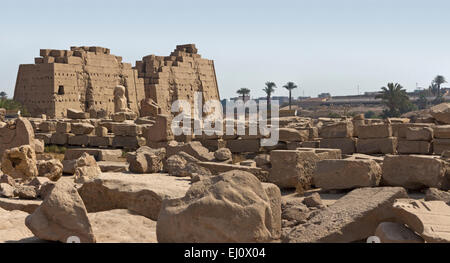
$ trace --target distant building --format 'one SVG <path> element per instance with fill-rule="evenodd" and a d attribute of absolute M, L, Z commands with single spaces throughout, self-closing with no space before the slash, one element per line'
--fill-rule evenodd
<path fill-rule="evenodd" d="M 320 93 L 318 96 L 318 98 L 331 98 L 331 94 L 329 93 Z"/>

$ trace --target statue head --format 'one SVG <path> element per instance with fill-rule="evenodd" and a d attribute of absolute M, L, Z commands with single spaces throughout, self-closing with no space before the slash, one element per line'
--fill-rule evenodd
<path fill-rule="evenodd" d="M 121 97 L 125 96 L 125 87 L 120 85 L 117 85 L 114 90 L 114 97 Z"/>

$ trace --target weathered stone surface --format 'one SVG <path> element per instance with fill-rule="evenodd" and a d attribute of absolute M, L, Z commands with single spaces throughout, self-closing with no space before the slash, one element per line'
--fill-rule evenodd
<path fill-rule="evenodd" d="M 450 103 L 444 103 L 437 105 L 430 108 L 430 113 L 434 119 L 435 119 L 440 122 L 446 124 L 450 124 Z"/>
<path fill-rule="evenodd" d="M 0 208 L 6 210 L 10 211 L 17 210 L 23 211 L 29 214 L 33 213 L 41 204 L 43 202 L 40 200 L 25 200 L 10 198 L 1 198 L 0 196 Z"/>
<path fill-rule="evenodd" d="M 96 161 L 95 158 L 87 153 L 83 153 L 81 157 L 76 160 L 74 167 L 75 171 L 74 174 L 74 178 L 75 182 L 79 183 L 83 183 L 89 180 L 91 180 L 97 177 L 102 173 L 101 170 Z"/>
<path fill-rule="evenodd" d="M 50 159 L 52 160 L 41 160 L 37 161 L 38 172 L 39 176 L 43 176 L 53 181 L 57 181 L 62 175 L 63 171 L 63 165 L 60 160 L 54 159 Z"/>
<path fill-rule="evenodd" d="M 5 183 L 10 185 L 13 186 L 16 184 L 14 180 L 11 176 L 5 174 L 1 174 L 3 175 L 0 175 L 0 183 Z"/>
<path fill-rule="evenodd" d="M 192 157 L 186 156 L 187 154 L 181 151 L 180 154 L 170 156 L 165 163 L 165 170 L 172 176 L 177 176 L 182 177 L 187 176 L 191 176 L 195 174 L 204 175 L 211 175 L 211 173 L 208 169 L 198 165 L 199 161 Z"/>
<path fill-rule="evenodd" d="M 147 130 L 146 138 L 147 142 L 156 142 L 169 141 L 174 139 L 174 136 L 171 127 L 172 118 L 169 116 L 160 114 L 156 116 L 156 122 L 150 127 Z"/>
<path fill-rule="evenodd" d="M 137 136 L 141 134 L 141 128 L 140 126 L 135 124 L 136 123 L 118 123 L 112 125 L 112 130 L 115 136 Z"/>
<path fill-rule="evenodd" d="M 213 162 L 198 162 L 198 166 L 199 165 L 209 170 L 212 174 L 216 175 L 222 173 L 230 171 L 235 170 L 243 171 L 251 173 L 256 176 L 259 180 L 263 182 L 267 182 L 267 176 L 268 178 L 267 172 L 265 172 L 260 168 L 256 167 L 252 167 L 234 164 L 221 163 Z"/>
<path fill-rule="evenodd" d="M 419 189 L 429 187 L 433 187 L 440 188 L 444 186 L 445 182 L 446 164 L 441 160 L 431 156 L 417 155 L 401 155 L 397 156 L 391 155 L 387 155 L 384 159 L 382 170 L 383 174 L 382 180 L 384 185 L 398 186 L 402 186 L 409 189 Z"/>
<path fill-rule="evenodd" d="M 433 131 L 434 135 L 435 138 L 444 139 L 450 139 L 450 125 L 437 125 L 433 127 Z"/>
<path fill-rule="evenodd" d="M 315 186 L 324 189 L 322 190 L 343 189 L 351 189 L 361 187 L 373 187 L 379 184 L 381 177 L 381 168 L 374 160 L 352 160 L 344 159 L 342 160 L 323 160 L 317 163 L 313 178 L 313 182 Z"/>
<path fill-rule="evenodd" d="M 255 152 L 259 152 L 260 150 L 260 139 L 237 139 L 235 140 L 228 140 L 227 143 L 227 148 L 229 148 L 232 153 L 236 153 Z"/>
<path fill-rule="evenodd" d="M 72 119 L 88 119 L 89 117 L 89 113 L 74 109 L 67 108 L 67 118 Z"/>
<path fill-rule="evenodd" d="M 206 148 L 199 142 L 197 141 L 192 141 L 194 142 L 184 143 L 169 143 L 166 148 L 167 152 L 166 156 L 169 157 L 172 155 L 177 154 L 180 152 L 184 152 L 192 156 L 201 161 L 213 161 L 215 157 L 213 152 L 211 152 Z"/>
<path fill-rule="evenodd" d="M 144 98 L 146 99 L 142 99 L 140 103 L 140 116 L 143 117 L 148 116 L 155 117 L 159 114 L 161 114 L 161 108 L 150 98 Z"/>
<path fill-rule="evenodd" d="M 407 130 L 410 128 L 422 128 L 431 127 L 431 124 L 423 123 L 393 123 L 391 124 L 393 137 L 406 138 L 407 136 Z"/>
<path fill-rule="evenodd" d="M 82 156 L 85 152 L 91 155 L 98 161 L 119 161 L 122 156 L 122 150 L 118 149 L 109 149 L 87 148 L 70 148 L 65 151 L 64 158 L 66 160 L 70 160 L 77 159 Z"/>
<path fill-rule="evenodd" d="M 14 187 L 6 183 L 0 183 L 0 196 L 7 197 L 9 198 L 14 197 Z"/>
<path fill-rule="evenodd" d="M 424 243 L 423 238 L 418 235 L 413 231 L 402 224 L 393 222 L 381 222 L 378 226 L 375 232 L 375 235 L 380 238 L 380 243 Z"/>
<path fill-rule="evenodd" d="M 62 160 L 63 168 L 63 173 L 66 174 L 74 174 L 75 172 L 75 168 L 76 160 Z"/>
<path fill-rule="evenodd" d="M 406 199 L 398 200 L 393 204 L 395 217 L 398 221 L 405 224 L 421 236 L 426 242 L 433 243 L 446 243 L 450 242 L 450 208 L 444 201 L 425 201 Z"/>
<path fill-rule="evenodd" d="M 407 129 L 406 135 L 406 139 L 409 141 L 431 141 L 433 138 L 434 133 L 432 128 L 428 127 L 421 127 L 423 128 L 415 127 L 411 127 Z"/>
<path fill-rule="evenodd" d="M 141 174 L 137 175 L 126 173 L 104 173 L 97 178 L 84 184 L 79 190 L 80 195 L 84 202 L 88 211 L 93 212 L 105 211 L 115 209 L 127 209 L 133 212 L 153 220 L 157 220 L 162 201 L 166 199 L 178 198 L 184 196 L 190 185 L 190 179 L 173 177 L 162 174 Z"/>
<path fill-rule="evenodd" d="M 95 127 L 93 125 L 86 123 L 72 123 L 71 126 L 71 132 L 76 135 L 80 135 L 91 134 L 93 131 Z"/>
<path fill-rule="evenodd" d="M 60 121 L 62 122 L 57 122 L 56 127 L 56 132 L 59 133 L 69 133 L 71 130 L 71 124 L 72 123 L 68 122 Z"/>
<path fill-rule="evenodd" d="M 279 131 L 279 141 L 287 142 L 294 141 L 300 142 L 308 140 L 309 136 L 309 131 L 307 130 L 298 130 L 291 128 L 279 128 L 278 133 Z"/>
<path fill-rule="evenodd" d="M 353 126 L 352 122 L 342 122 L 340 123 L 332 124 L 325 126 L 321 127 L 319 133 L 322 138 L 337 138 L 352 137 L 353 135 Z"/>
<path fill-rule="evenodd" d="M 279 239 L 281 236 L 281 213 L 282 215 L 281 206 L 281 192 L 279 188 L 274 184 L 270 183 L 262 183 L 262 185 L 267 195 L 269 200 L 272 213 L 272 238 L 275 239 Z"/>
<path fill-rule="evenodd" d="M 90 222 L 91 222 L 92 228 L 96 238 L 97 243 L 157 243 L 156 234 L 156 222 L 143 216 L 137 215 L 134 214 L 125 209 L 116 209 L 107 211 L 92 213 L 87 214 Z"/>
<path fill-rule="evenodd" d="M 16 186 L 14 190 L 14 195 L 19 197 L 21 199 L 36 199 L 37 197 L 37 192 L 35 186 L 21 185 L 20 186 Z"/>
<path fill-rule="evenodd" d="M 101 162 L 97 162 L 97 163 L 100 168 L 102 172 L 123 172 L 128 171 L 129 164 L 125 162 L 104 161 L 103 161 L 99 161 Z"/>
<path fill-rule="evenodd" d="M 396 153 L 397 149 L 397 138 L 395 137 L 390 137 L 388 138 L 384 138 L 358 139 L 356 145 L 356 152 L 360 153 L 369 154 L 392 154 Z"/>
<path fill-rule="evenodd" d="M 66 242 L 70 236 L 75 236 L 79 237 L 82 243 L 88 243 L 95 242 L 95 238 L 87 214 L 87 212 L 82 200 L 73 184 L 65 180 L 59 180 L 54 186 L 46 197 L 41 205 L 30 215 L 26 218 L 25 223 L 28 228 L 32 231 L 35 236 L 45 240 L 54 241 Z"/>
<path fill-rule="evenodd" d="M 33 148 L 29 145 L 24 145 L 4 151 L 2 159 L 2 163 L 1 168 L 4 173 L 14 178 L 29 180 L 38 175 L 38 172 L 36 164 L 36 156 Z"/>
<path fill-rule="evenodd" d="M 320 147 L 323 148 L 328 148 L 339 149 L 341 150 L 343 154 L 352 154 L 357 151 L 356 150 L 356 144 L 357 138 L 324 138 L 320 140 Z"/>
<path fill-rule="evenodd" d="M 164 200 L 157 224 L 157 234 L 158 242 L 267 242 L 273 239 L 272 233 L 273 225 L 271 206 L 269 199 L 263 187 L 257 178 L 249 173 L 238 171 L 231 171 L 217 176 L 205 178 L 193 184 L 184 197 L 178 199 Z"/>
<path fill-rule="evenodd" d="M 283 240 L 289 242 L 351 242 L 364 240 L 373 235 L 379 223 L 393 219 L 392 205 L 397 198 L 405 198 L 408 196 L 404 188 L 398 187 L 379 187 L 377 188 L 362 188 L 356 189 L 338 200 L 330 206 L 321 210 L 304 224 L 294 227 L 290 232 L 285 234 Z"/>
<path fill-rule="evenodd" d="M 256 167 L 256 162 L 252 160 L 246 160 L 239 162 L 239 165 L 244 166 L 252 167 Z"/>
<path fill-rule="evenodd" d="M 450 204 L 450 192 L 446 191 L 442 191 L 436 188 L 428 188 L 425 192 L 425 196 L 424 200 L 427 201 L 443 201 L 448 204 Z"/>
<path fill-rule="evenodd" d="M 398 153 L 403 154 L 430 154 L 431 152 L 431 143 L 427 141 L 410 141 L 400 140 L 399 142 L 398 140 L 398 145 L 397 149 Z"/>
<path fill-rule="evenodd" d="M 282 150 L 275 150 L 270 152 L 270 158 L 272 166 L 269 176 L 268 181 L 275 184 L 281 188 L 294 188 L 300 186 L 306 190 L 310 187 L 315 166 L 317 161 L 319 161 L 319 157 L 314 152 L 310 151 Z"/>
<path fill-rule="evenodd" d="M 70 135 L 71 134 L 65 133 L 53 133 L 50 140 L 50 144 L 63 145 L 67 144 L 68 143 L 68 139 Z"/>
<path fill-rule="evenodd" d="M 97 136 L 89 136 L 89 146 L 92 147 L 108 147 L 112 146 L 112 143 L 115 136 L 113 135 L 108 135 L 103 137 Z"/>
<path fill-rule="evenodd" d="M 271 162 L 270 161 L 270 154 L 258 154 L 254 159 L 256 166 L 261 168 L 262 167 L 266 168 L 266 167 L 270 166 Z"/>
<path fill-rule="evenodd" d="M 135 152 L 127 153 L 127 161 L 130 165 L 129 167 L 130 171 L 137 173 L 155 173 L 163 170 L 163 160 L 166 154 L 166 149 L 162 148 L 157 149 L 153 149 L 147 146 L 142 146 Z"/>
<path fill-rule="evenodd" d="M 358 127 L 358 138 L 364 139 L 375 138 L 384 138 L 391 137 L 392 135 L 392 129 L 390 124 L 375 124 L 373 125 L 362 125 Z"/>
<path fill-rule="evenodd" d="M 314 193 L 310 195 L 305 197 L 303 201 L 304 204 L 308 207 L 319 207 L 323 206 L 323 203 L 319 194 L 318 193 Z"/>
<path fill-rule="evenodd" d="M 101 126 L 97 126 L 94 131 L 95 135 L 101 137 L 106 137 L 108 134 L 108 129 L 105 127 Z"/>
<path fill-rule="evenodd" d="M 450 139 L 434 139 L 433 142 L 433 152 L 436 154 L 442 154 L 444 151 L 449 150 L 450 150 Z"/>
<path fill-rule="evenodd" d="M 4 152 L 5 150 L 17 147 L 24 145 L 34 145 L 34 133 L 33 128 L 30 122 L 26 118 L 19 117 L 13 122 L 9 122 L 4 125 L 0 126 L 0 157 Z"/>
<path fill-rule="evenodd" d="M 8 211 L 0 208 L 0 243 L 11 242 L 15 242 L 27 239 L 33 238 L 33 233 L 24 225 L 25 219 L 28 215 L 28 213 L 21 211 L 16 210 L 14 211 Z"/>
<path fill-rule="evenodd" d="M 114 136 L 112 141 L 112 145 L 115 149 L 116 148 L 135 149 L 145 145 L 147 140 L 143 137 L 137 136 Z"/>
<path fill-rule="evenodd" d="M 228 160 L 232 158 L 232 154 L 230 150 L 227 148 L 221 148 L 214 152 L 214 157 L 219 161 L 224 161 Z"/>
<path fill-rule="evenodd" d="M 44 153 L 45 149 L 45 145 L 43 141 L 38 139 L 35 139 L 33 144 L 35 151 L 35 153 Z"/>

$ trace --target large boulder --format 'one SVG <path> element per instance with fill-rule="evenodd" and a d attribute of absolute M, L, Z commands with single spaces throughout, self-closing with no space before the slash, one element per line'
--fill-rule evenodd
<path fill-rule="evenodd" d="M 13 122 L 4 123 L 0 124 L 0 157 L 6 149 L 8 149 L 24 145 L 34 145 L 34 131 L 32 126 L 30 122 L 25 118 L 19 117 Z"/>
<path fill-rule="evenodd" d="M 178 143 L 174 142 L 167 145 L 167 157 L 169 157 L 182 151 L 196 158 L 201 161 L 212 161 L 216 158 L 215 157 L 213 152 L 211 152 L 198 141 L 192 141 L 194 142 L 184 143 Z"/>
<path fill-rule="evenodd" d="M 37 162 L 38 172 L 39 176 L 43 176 L 53 181 L 57 181 L 62 176 L 63 170 L 63 165 L 60 160 L 55 159 L 51 159 L 49 160 L 40 160 Z"/>
<path fill-rule="evenodd" d="M 36 160 L 36 156 L 33 148 L 29 145 L 24 145 L 4 151 L 2 159 L 2 163 L 1 168 L 4 173 L 14 178 L 26 180 L 30 180 L 38 175 Z"/>
<path fill-rule="evenodd" d="M 87 153 L 83 153 L 83 155 L 76 160 L 74 168 L 75 168 L 75 182 L 79 183 L 83 183 L 89 180 L 93 179 L 97 177 L 102 173 L 101 170 L 96 161 L 95 158 Z"/>
<path fill-rule="evenodd" d="M 319 132 L 320 133 L 320 137 L 325 138 L 337 138 L 352 137 L 353 135 L 353 123 L 351 122 L 339 122 L 341 123 L 337 123 L 326 125 L 327 126 L 322 126 Z"/>
<path fill-rule="evenodd" d="M 183 152 L 178 153 L 180 154 L 173 155 L 168 158 L 165 162 L 165 170 L 172 176 L 177 176 L 182 177 L 187 176 L 191 176 L 195 174 L 202 175 L 211 175 L 211 173 L 208 169 L 201 166 L 197 164 L 199 161 L 193 157 Z"/>
<path fill-rule="evenodd" d="M 88 123 L 72 123 L 71 126 L 71 131 L 73 134 L 78 135 L 91 134 L 93 131 L 95 127 L 92 125 Z"/>
<path fill-rule="evenodd" d="M 433 118 L 442 123 L 446 124 L 450 124 L 450 103 L 441 103 L 443 104 L 439 104 L 430 108 L 430 113 Z"/>
<path fill-rule="evenodd" d="M 446 162 L 433 156 L 419 155 L 401 155 L 397 156 L 393 155 L 387 155 L 384 159 L 382 170 L 383 174 L 382 178 L 383 184 L 393 186 L 402 186 L 409 189 L 418 189 L 430 187 L 441 188 L 446 186 L 446 174 L 447 166 Z"/>
<path fill-rule="evenodd" d="M 323 160 L 317 163 L 316 169 L 314 173 L 313 182 L 316 187 L 322 188 L 322 190 L 341 189 L 349 189 L 361 187 L 371 187 L 376 186 L 379 184 L 381 177 L 381 166 L 372 160 L 348 160 L 344 159 L 342 160 Z"/>
<path fill-rule="evenodd" d="M 224 161 L 232 159 L 232 154 L 230 150 L 231 149 L 225 148 L 220 148 L 214 152 L 214 157 L 219 161 Z"/>
<path fill-rule="evenodd" d="M 307 130 L 298 130 L 291 128 L 281 128 L 278 130 L 279 134 L 279 141 L 288 142 L 298 142 L 307 141 L 309 137 L 309 131 Z"/>
<path fill-rule="evenodd" d="M 407 198 L 408 196 L 404 188 L 398 187 L 379 187 L 375 188 L 359 188 L 352 191 L 327 208 L 321 210 L 310 218 L 306 224 L 301 224 L 293 228 L 283 236 L 283 240 L 289 242 L 297 242 L 301 243 L 306 242 L 351 242 L 364 240 L 375 233 L 377 226 L 382 222 L 389 221 L 395 217 L 392 211 L 392 206 L 395 200 L 399 198 Z"/>
<path fill-rule="evenodd" d="M 153 220 L 157 220 L 161 208 L 161 204 L 164 199 L 169 199 L 178 198 L 184 196 L 189 187 L 190 179 L 178 178 L 161 174 L 143 174 L 135 175 L 127 173 L 104 173 L 97 178 L 91 181 L 84 183 L 78 191 L 83 200 L 88 212 L 97 212 L 115 209 L 127 209 L 139 215 L 144 216 Z"/>
<path fill-rule="evenodd" d="M 154 173 L 162 171 L 163 167 L 163 160 L 166 154 L 165 148 L 153 149 L 147 146 L 142 146 L 134 152 L 127 153 L 127 161 L 130 165 L 129 170 L 136 173 Z"/>
<path fill-rule="evenodd" d="M 274 183 L 281 188 L 295 188 L 301 186 L 305 191 L 310 187 L 315 166 L 320 159 L 318 155 L 312 151 L 282 150 L 273 150 L 270 154 L 270 158 L 272 166 L 268 179 L 268 182 Z"/>
<path fill-rule="evenodd" d="M 374 124 L 372 125 L 362 125 L 358 127 L 358 137 L 362 139 L 379 138 L 384 138 L 391 137 L 392 135 L 392 128 L 390 124 Z"/>
<path fill-rule="evenodd" d="M 48 194 L 41 205 L 30 215 L 26 218 L 25 223 L 28 228 L 32 231 L 35 236 L 45 240 L 54 241 L 67 242 L 68 238 L 74 236 L 78 237 L 82 243 L 88 243 L 95 242 L 95 238 L 90 224 L 85 206 L 74 185 L 68 181 L 64 180 L 59 180 L 53 187 Z"/>
<path fill-rule="evenodd" d="M 395 217 L 398 221 L 406 225 L 420 235 L 426 242 L 433 243 L 446 243 L 450 242 L 450 232 L 447 230 L 450 229 L 450 221 L 448 220 L 450 216 L 450 208 L 444 201 L 425 201 L 406 199 L 397 200 L 393 205 Z"/>
<path fill-rule="evenodd" d="M 183 198 L 164 200 L 157 224 L 157 234 L 158 242 L 270 242 L 273 238 L 274 222 L 272 216 L 271 203 L 260 181 L 252 174 L 241 171 L 231 171 L 212 177 L 208 177 L 194 183 Z"/>
<path fill-rule="evenodd" d="M 174 139 L 174 136 L 171 127 L 172 121 L 172 117 L 171 117 L 167 115 L 158 114 L 156 117 L 155 123 L 150 127 L 147 129 L 146 134 L 146 138 L 147 142 L 160 142 L 169 141 Z"/>

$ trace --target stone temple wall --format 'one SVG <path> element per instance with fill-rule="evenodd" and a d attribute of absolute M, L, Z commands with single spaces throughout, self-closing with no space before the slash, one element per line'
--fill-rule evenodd
<path fill-rule="evenodd" d="M 14 95 L 14 99 L 24 105 L 33 116 L 44 114 L 55 118 L 67 117 L 67 108 L 91 113 L 91 118 L 96 118 L 100 111 L 106 112 L 106 118 L 114 112 L 114 88 L 118 85 L 126 86 L 126 95 L 128 103 L 128 108 L 139 114 L 140 102 L 149 98 L 156 102 L 161 109 L 161 113 L 170 115 L 172 102 L 179 99 L 187 100 L 192 106 L 196 90 L 202 92 L 204 101 L 213 99 L 220 100 L 213 60 L 201 58 L 194 44 L 178 45 L 169 56 L 159 56 L 151 55 L 143 57 L 142 61 L 137 61 L 134 68 L 128 63 L 123 63 L 121 57 L 110 54 L 110 49 L 99 47 L 73 47 L 69 50 L 40 49 L 40 57 L 35 58 L 35 64 L 20 65 L 18 73 Z"/>
<path fill-rule="evenodd" d="M 14 99 L 24 105 L 32 115 L 46 114 L 51 117 L 65 117 L 68 108 L 90 112 L 104 110 L 107 114 L 114 113 L 113 91 L 116 85 L 124 85 L 127 89 L 127 97 L 130 109 L 138 113 L 138 104 L 145 96 L 144 92 L 143 79 L 139 79 L 136 70 L 132 69 L 131 64 L 122 62 L 122 57 L 111 55 L 109 49 L 98 47 L 71 47 L 71 50 L 58 50 L 42 49 L 40 53 L 41 57 L 35 58 L 35 64 L 20 65 L 17 78 Z"/>
<path fill-rule="evenodd" d="M 196 91 L 202 92 L 203 97 L 203 101 L 215 99 L 220 101 L 217 82 L 213 60 L 203 59 L 197 52 L 197 48 L 192 44 L 186 45 L 178 45 L 174 51 L 168 56 L 159 56 L 151 55 L 143 57 L 142 61 L 136 61 L 136 68 L 139 73 L 139 77 L 144 78 L 146 97 L 153 99 L 159 106 L 162 114 L 170 114 L 172 102 L 178 99 L 186 100 L 193 105 L 194 95 Z"/>

